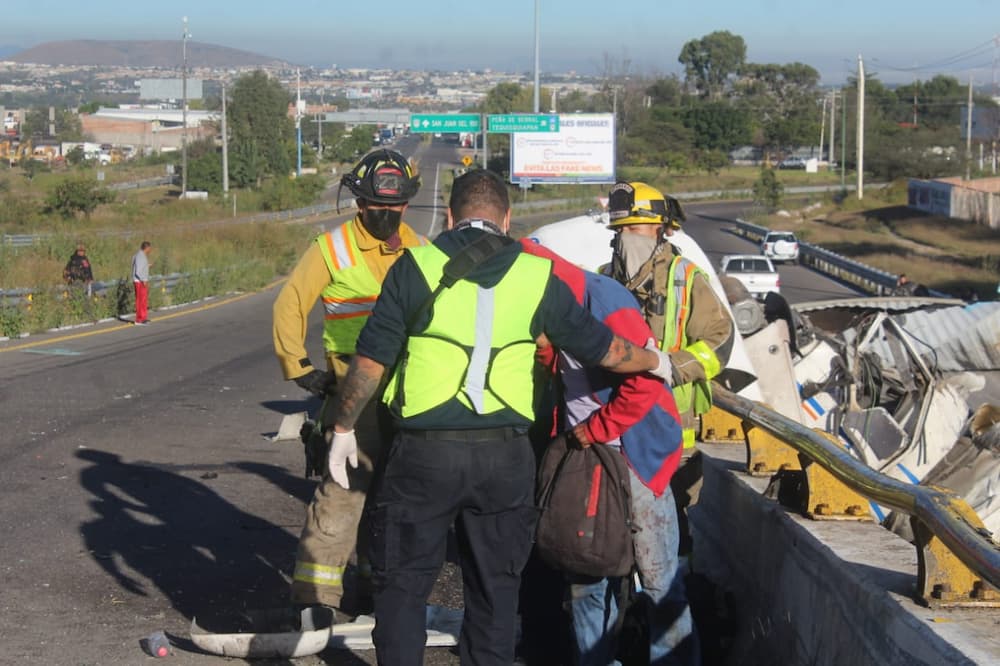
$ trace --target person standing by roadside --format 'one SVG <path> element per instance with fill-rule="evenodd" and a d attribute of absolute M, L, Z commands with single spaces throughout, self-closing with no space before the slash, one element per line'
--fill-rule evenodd
<path fill-rule="evenodd" d="M 63 276 L 64 281 L 72 287 L 83 287 L 88 298 L 92 296 L 92 287 L 94 279 L 91 264 L 86 254 L 85 246 L 82 243 L 77 245 L 76 249 L 69 259 L 64 269 Z"/>
<path fill-rule="evenodd" d="M 299 261 L 273 304 L 273 345 L 285 379 L 322 398 L 335 393 L 338 379 L 342 380 L 355 349 L 356 337 L 369 317 L 387 272 L 407 248 L 425 244 L 426 240 L 401 220 L 409 201 L 420 189 L 420 177 L 405 156 L 395 151 L 380 149 L 367 155 L 340 181 L 356 198 L 359 213 L 339 227 L 319 235 Z M 369 593 L 362 589 L 370 576 L 362 547 L 358 547 L 358 579 L 348 578 L 347 583 L 357 583 L 358 594 L 344 593 L 345 573 L 356 544 L 359 523 L 373 467 L 381 449 L 381 441 L 388 428 L 388 418 L 380 419 L 374 404 L 364 414 L 357 426 L 362 468 L 348 475 L 345 468 L 324 474 L 309 505 L 300 538 L 291 588 L 292 606 L 324 605 L 352 615 L 367 611 Z M 306 353 L 305 341 L 309 314 L 318 299 L 323 299 L 325 369 L 315 368 Z M 330 414 L 320 414 L 317 420 L 327 427 Z"/>
<path fill-rule="evenodd" d="M 148 259 L 152 249 L 152 243 L 144 240 L 141 244 L 138 252 L 132 258 L 132 278 L 135 290 L 135 313 L 134 325 L 145 325 L 149 323 L 148 314 L 148 293 L 149 271 L 152 262 Z"/>
<path fill-rule="evenodd" d="M 513 660 L 520 573 L 528 557 L 537 515 L 534 503 L 535 461 L 527 431 L 535 416 L 535 349 L 553 343 L 573 354 L 582 363 L 624 373 L 649 371 L 661 378 L 670 376 L 669 356 L 619 337 L 582 308 L 562 281 L 552 275 L 551 261 L 522 253 L 519 245 L 506 237 L 511 217 L 507 186 L 496 174 L 476 169 L 454 180 L 447 213 L 448 227 L 432 244 L 409 249 L 388 273 L 372 315 L 359 335 L 356 351 L 335 403 L 330 469 L 357 466 L 356 422 L 388 373 L 391 377 L 383 395 L 398 427 L 373 502 L 372 551 L 376 625 L 372 635 L 380 665 L 417 666 L 423 663 L 426 634 L 426 602 L 445 558 L 450 529 L 454 525 L 463 580 L 464 612 L 459 648 L 461 664 L 509 666 Z"/>

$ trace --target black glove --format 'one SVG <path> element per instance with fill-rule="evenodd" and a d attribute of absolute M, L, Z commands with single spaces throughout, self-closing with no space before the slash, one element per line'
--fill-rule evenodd
<path fill-rule="evenodd" d="M 336 386 L 336 377 L 333 373 L 314 369 L 305 375 L 294 379 L 295 383 L 303 389 L 319 397 L 324 397 L 328 391 L 330 391 Z"/>
<path fill-rule="evenodd" d="M 326 461 L 328 445 L 321 429 L 312 421 L 306 421 L 300 429 L 300 437 L 304 445 L 305 463 L 305 477 L 321 476 L 327 469 Z"/>

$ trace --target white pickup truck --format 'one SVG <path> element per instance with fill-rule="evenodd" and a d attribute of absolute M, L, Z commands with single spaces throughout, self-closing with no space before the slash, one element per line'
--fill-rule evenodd
<path fill-rule="evenodd" d="M 780 293 L 780 280 L 779 275 L 770 259 L 763 255 L 724 255 L 720 262 L 720 274 L 730 276 L 740 281 L 747 289 L 754 298 L 763 299 L 768 292 Z"/>

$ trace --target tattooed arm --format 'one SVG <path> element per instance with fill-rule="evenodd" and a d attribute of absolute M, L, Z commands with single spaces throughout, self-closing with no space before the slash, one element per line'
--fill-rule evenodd
<path fill-rule="evenodd" d="M 606 353 L 600 362 L 601 367 L 616 373 L 631 373 L 647 371 L 655 374 L 661 363 L 661 355 L 655 351 L 639 347 L 615 334 Z"/>
<path fill-rule="evenodd" d="M 339 432 L 348 432 L 353 429 L 362 411 L 378 389 L 381 380 L 385 371 L 385 366 L 363 355 L 357 354 L 352 358 L 347 375 L 339 389 L 335 407 L 334 431 Z"/>

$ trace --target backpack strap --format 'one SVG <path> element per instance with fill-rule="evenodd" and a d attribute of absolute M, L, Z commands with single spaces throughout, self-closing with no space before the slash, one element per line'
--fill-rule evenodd
<path fill-rule="evenodd" d="M 413 326 L 422 318 L 444 289 L 449 288 L 470 273 L 474 267 L 492 257 L 505 247 L 515 242 L 509 237 L 487 232 L 472 242 L 465 246 L 448 260 L 444 266 L 442 276 L 437 286 L 407 321 L 407 329 L 412 330 Z"/>

